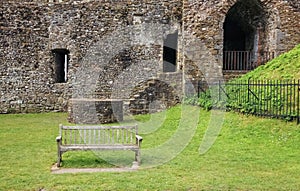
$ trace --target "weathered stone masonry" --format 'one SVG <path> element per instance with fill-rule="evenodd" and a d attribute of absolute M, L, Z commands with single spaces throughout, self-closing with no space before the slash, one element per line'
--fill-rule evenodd
<path fill-rule="evenodd" d="M 186 82 L 200 79 L 208 81 L 223 79 L 222 62 L 224 46 L 224 24 L 228 11 L 238 2 L 242 1 L 253 2 L 257 0 L 226 0 L 218 1 L 204 0 L 200 1 L 182 0 L 148 0 L 136 1 L 126 0 L 112 1 L 102 0 L 85 1 L 76 0 L 57 3 L 20 1 L 1 1 L 0 6 L 0 113 L 38 112 L 55 111 L 67 111 L 70 98 L 119 99 L 125 100 L 125 108 L 129 108 L 132 113 L 143 113 L 149 111 L 149 104 L 154 100 L 159 101 L 168 107 L 181 101 L 183 86 Z M 257 40 L 257 48 L 261 50 L 272 51 L 279 54 L 292 48 L 300 42 L 300 6 L 297 0 L 286 1 L 280 0 L 260 0 L 259 5 L 264 9 L 262 30 L 258 33 L 261 38 Z M 163 72 L 163 60 L 164 42 L 168 35 L 178 31 L 178 46 L 175 72 Z M 53 52 L 66 52 L 68 62 L 65 83 L 57 83 L 56 78 L 57 69 Z M 123 48 L 111 57 L 109 53 L 113 53 L 117 47 Z M 253 18 L 248 21 L 255 21 L 255 15 L 261 15 L 253 11 Z M 157 25 L 163 29 L 154 30 Z M 252 24 L 255 29 L 259 24 Z M 146 104 L 141 109 L 140 103 Z M 100 45 L 108 45 L 104 47 L 96 47 Z M 158 106 L 157 110 L 164 107 Z"/>
<path fill-rule="evenodd" d="M 184 1 L 183 18 L 184 29 L 187 33 L 197 37 L 201 41 L 194 46 L 202 47 L 194 51 L 193 55 L 197 56 L 201 52 L 205 53 L 207 48 L 216 60 L 213 63 L 211 59 L 203 61 L 201 56 L 198 58 L 202 60 L 203 69 L 201 69 L 201 73 L 204 73 L 204 76 L 213 76 L 213 74 L 208 74 L 212 67 L 216 67 L 220 70 L 222 70 L 222 62 L 224 46 L 224 24 L 227 14 L 232 7 L 239 2 L 244 2 L 249 5 L 253 5 L 256 1 L 265 13 L 261 13 L 257 10 L 254 10 L 252 14 L 255 20 L 266 19 L 261 22 L 265 22 L 263 31 L 261 31 L 259 47 L 262 51 L 268 51 L 273 52 L 278 55 L 294 47 L 300 40 L 300 34 L 296 26 L 300 25 L 299 1 L 286 1 L 268 0 L 254 1 L 250 0 L 238 1 L 231 0 L 215 1 Z M 186 59 L 185 66 L 191 71 L 191 75 L 195 78 L 203 77 L 203 75 L 196 74 L 194 67 L 190 69 L 193 65 L 190 61 L 190 59 Z M 238 20 L 242 20 L 242 16 L 247 11 L 249 11 L 249 6 L 245 11 L 240 13 Z M 194 61 L 198 59 L 194 57 L 191 59 Z M 249 19 L 253 24 L 255 26 L 254 21 Z"/>

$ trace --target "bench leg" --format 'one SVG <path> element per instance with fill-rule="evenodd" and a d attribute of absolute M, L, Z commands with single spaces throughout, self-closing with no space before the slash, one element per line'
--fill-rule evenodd
<path fill-rule="evenodd" d="M 141 155 L 140 157 L 141 153 L 140 155 L 140 150 L 136 150 L 138 151 L 135 151 L 135 160 L 138 164 L 139 166 L 141 163 Z"/>
<path fill-rule="evenodd" d="M 58 158 L 57 163 L 57 167 L 60 167 L 62 160 L 62 154 L 59 150 L 58 152 Z"/>

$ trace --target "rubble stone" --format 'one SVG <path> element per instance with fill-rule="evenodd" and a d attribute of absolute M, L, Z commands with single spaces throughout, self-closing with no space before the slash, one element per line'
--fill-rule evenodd
<path fill-rule="evenodd" d="M 134 113 L 143 113 L 148 110 L 151 103 L 150 93 L 156 94 L 155 101 L 159 100 L 167 107 L 176 104 L 184 96 L 183 87 L 187 81 L 195 82 L 196 80 L 213 81 L 223 79 L 222 66 L 224 32 L 223 27 L 226 16 L 231 7 L 241 0 L 224 0 L 218 1 L 204 0 L 200 1 L 182 0 L 120 0 L 112 2 L 105 0 L 30 0 L 10 0 L 0 2 L 0 113 L 42 112 L 55 111 L 67 111 L 71 99 L 115 99 L 126 100 L 124 105 Z M 259 0 L 265 15 L 266 20 L 262 45 L 264 50 L 273 51 L 278 55 L 293 48 L 296 44 L 300 44 L 300 8 L 298 0 Z M 163 73 L 163 48 L 166 37 L 178 30 L 177 71 L 172 73 Z M 52 50 L 65 49 L 70 52 L 68 56 L 67 79 L 66 83 L 55 83 L 55 62 Z"/>

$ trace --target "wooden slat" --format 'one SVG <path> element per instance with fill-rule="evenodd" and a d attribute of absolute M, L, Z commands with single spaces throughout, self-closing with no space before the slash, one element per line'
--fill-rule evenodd
<path fill-rule="evenodd" d="M 100 144 L 101 138 L 101 132 L 102 131 L 98 130 L 98 144 Z"/>
<path fill-rule="evenodd" d="M 69 144 L 72 144 L 72 130 L 70 130 L 69 133 Z"/>
<path fill-rule="evenodd" d="M 79 150 L 122 150 L 126 149 L 131 150 L 137 150 L 140 148 L 136 145 L 124 145 L 118 144 L 120 145 L 113 145 L 106 144 L 102 145 L 71 145 L 63 146 L 61 147 L 61 151 L 66 152 L 64 151 Z"/>
<path fill-rule="evenodd" d="M 87 143 L 86 138 L 86 129 L 84 129 L 83 132 L 84 136 L 83 134 L 84 138 L 83 136 L 83 142 L 86 143 Z"/>
<path fill-rule="evenodd" d="M 79 130 L 79 136 L 80 140 L 79 143 L 82 143 L 83 139 L 83 134 L 82 130 L 83 129 Z"/>
<path fill-rule="evenodd" d="M 62 126 L 62 129 L 72 129 L 76 130 L 81 129 L 131 129 L 135 128 L 135 124 L 134 126 Z"/>
<path fill-rule="evenodd" d="M 122 138 L 122 142 L 124 145 L 124 139 L 125 141 L 124 136 L 125 135 L 124 132 L 125 131 L 124 128 L 121 132 L 122 136 L 121 134 Z"/>
<path fill-rule="evenodd" d="M 89 137 L 88 143 L 91 144 L 92 142 L 91 138 L 92 140 L 92 133 L 90 128 L 88 131 L 88 139 Z"/>
<path fill-rule="evenodd" d="M 105 130 L 105 138 L 104 143 L 109 143 L 109 139 L 108 137 L 109 131 L 108 133 L 109 129 L 105 129 L 104 132 Z"/>
<path fill-rule="evenodd" d="M 116 137 L 116 143 L 120 143 L 120 138 L 119 131 L 121 130 L 117 129 L 116 132 L 117 136 L 116 134 L 117 139 Z"/>
<path fill-rule="evenodd" d="M 67 139 L 66 141 L 67 134 L 66 130 L 65 132 L 64 130 L 64 144 L 67 144 Z"/>
<path fill-rule="evenodd" d="M 126 129 L 126 143 L 128 143 L 128 129 Z"/>
<path fill-rule="evenodd" d="M 74 136 L 74 144 L 78 143 L 76 141 L 76 139 L 77 131 L 75 131 Z"/>
<path fill-rule="evenodd" d="M 93 133 L 93 138 L 94 136 L 93 140 L 93 144 L 96 144 L 96 130 L 94 128 Z"/>
<path fill-rule="evenodd" d="M 110 131 L 109 137 L 110 139 L 110 143 L 113 144 L 115 144 L 113 142 L 113 138 L 114 134 L 113 133 L 113 129 L 108 130 Z"/>

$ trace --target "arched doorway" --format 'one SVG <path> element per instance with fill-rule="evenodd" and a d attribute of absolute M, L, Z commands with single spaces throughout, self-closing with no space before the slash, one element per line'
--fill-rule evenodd
<path fill-rule="evenodd" d="M 266 13 L 262 5 L 259 0 L 239 0 L 231 7 L 226 15 L 225 21 L 223 27 L 224 31 L 223 60 L 223 70 L 250 70 L 254 68 L 260 64 L 259 52 L 263 52 L 266 20 Z"/>

